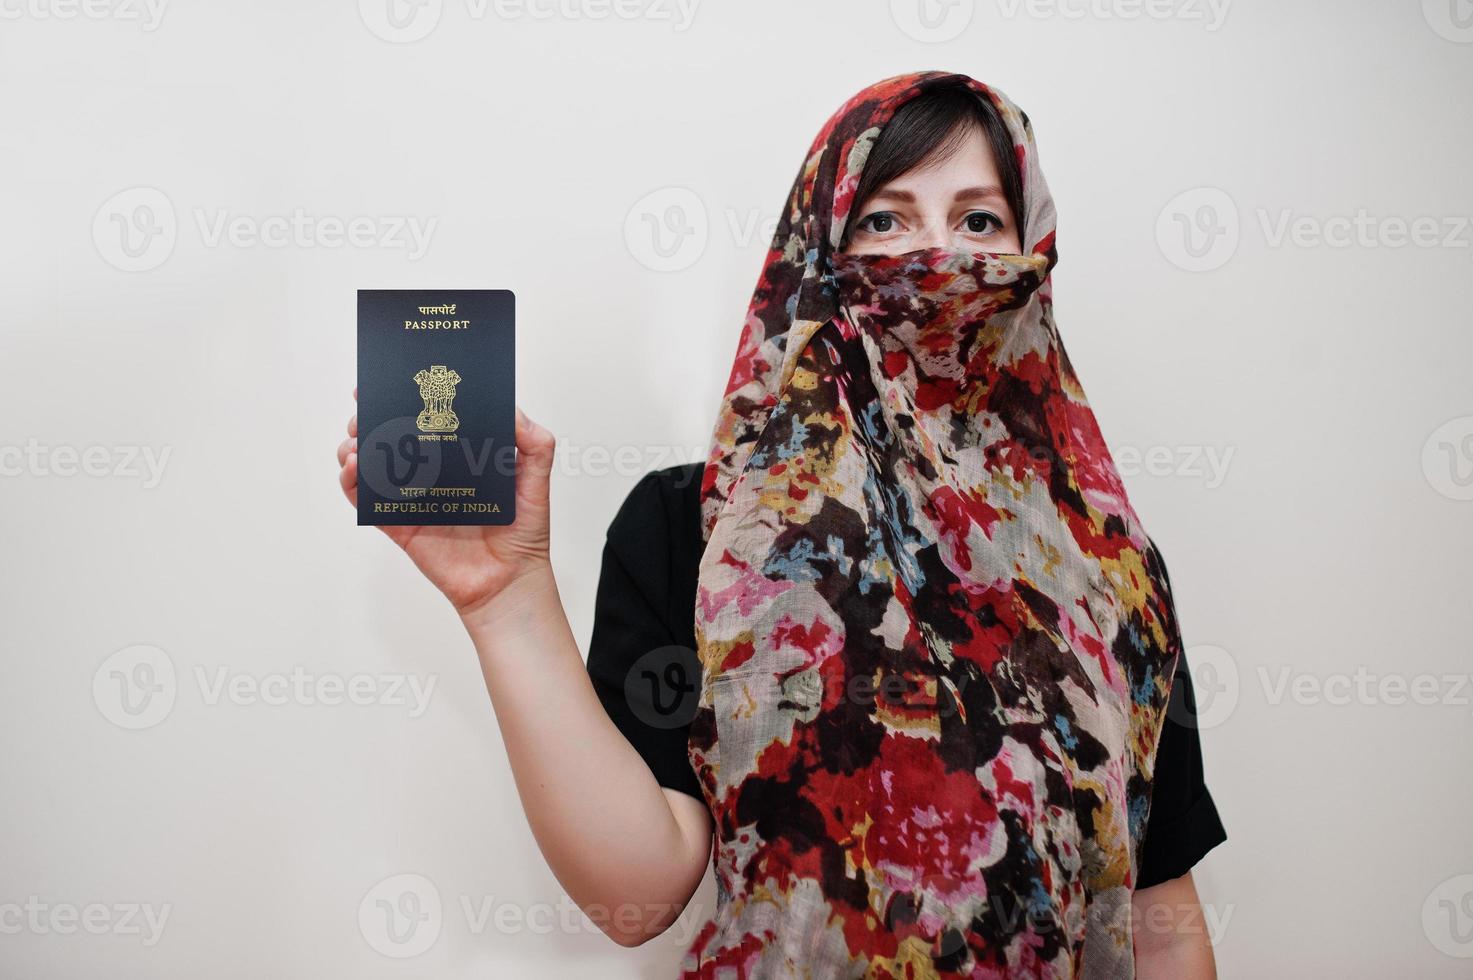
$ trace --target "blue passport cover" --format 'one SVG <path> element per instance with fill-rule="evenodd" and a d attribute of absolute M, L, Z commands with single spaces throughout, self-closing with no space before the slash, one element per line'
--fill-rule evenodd
<path fill-rule="evenodd" d="M 366 290 L 358 290 L 358 525 L 506 525 L 514 521 L 515 485 L 514 298 L 509 290 Z"/>

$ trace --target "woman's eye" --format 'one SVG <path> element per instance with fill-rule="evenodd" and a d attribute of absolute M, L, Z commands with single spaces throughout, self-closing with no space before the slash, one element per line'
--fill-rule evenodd
<path fill-rule="evenodd" d="M 967 214 L 964 225 L 969 233 L 978 234 L 985 234 L 994 228 L 998 230 L 1002 229 L 1002 220 L 995 215 L 988 212 L 976 211 Z"/>
<path fill-rule="evenodd" d="M 882 234 L 894 230 L 895 220 L 894 216 L 887 212 L 876 212 L 864 218 L 860 223 L 860 227 L 864 230 Z"/>

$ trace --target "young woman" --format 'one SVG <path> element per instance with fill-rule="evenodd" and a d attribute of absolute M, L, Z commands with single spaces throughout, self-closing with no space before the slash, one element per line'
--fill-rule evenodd
<path fill-rule="evenodd" d="M 888 79 L 852 97 L 819 133 L 793 187 L 753 298 L 706 462 L 651 472 L 629 494 L 608 532 L 587 665 L 570 632 L 548 559 L 548 481 L 554 437 L 518 414 L 517 524 L 503 528 L 385 528 L 458 609 L 478 651 L 525 810 L 543 853 L 568 894 L 617 942 L 634 946 L 668 928 L 713 863 L 719 905 L 686 954 L 683 977 L 1214 977 L 1213 957 L 1189 869 L 1225 836 L 1205 785 L 1169 580 L 1160 555 L 1136 517 L 1054 325 L 1048 277 L 1055 263 L 1054 212 L 1027 117 L 1000 92 L 965 76 L 931 72 Z M 347 496 L 356 490 L 355 425 L 339 452 Z"/>

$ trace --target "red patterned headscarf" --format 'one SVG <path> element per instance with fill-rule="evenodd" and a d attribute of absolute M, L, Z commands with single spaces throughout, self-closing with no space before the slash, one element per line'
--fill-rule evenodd
<path fill-rule="evenodd" d="M 695 615 L 703 684 L 690 742 L 691 759 L 716 822 L 717 913 L 687 954 L 686 976 L 924 977 L 1132 977 L 1130 902 L 1148 812 L 1152 770 L 1180 640 L 1162 562 L 1135 514 L 1055 327 L 1048 279 L 1055 264 L 1055 215 L 1027 117 L 1001 92 L 963 75 L 929 72 L 888 79 L 850 98 L 817 135 L 789 197 L 748 312 L 702 482 L 703 553 Z M 925 93 L 959 86 L 992 103 L 1010 134 L 1022 179 L 1021 255 L 934 248 L 889 257 L 839 253 L 868 151 L 900 106 Z"/>

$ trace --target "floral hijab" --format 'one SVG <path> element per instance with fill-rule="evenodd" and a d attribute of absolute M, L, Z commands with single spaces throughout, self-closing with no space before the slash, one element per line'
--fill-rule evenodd
<path fill-rule="evenodd" d="M 751 303 L 718 419 L 701 491 L 704 549 L 695 615 L 703 678 L 689 754 L 716 822 L 717 913 L 686 954 L 685 977 L 1132 977 L 1130 899 L 1149 807 L 1152 767 L 1181 641 L 1162 563 L 1133 509 L 1054 325 L 1049 278 L 1055 263 L 1055 214 L 1026 115 L 999 91 L 963 75 L 929 72 L 886 79 L 848 100 L 821 130 L 792 189 Z M 1022 255 L 931 248 L 890 257 L 839 253 L 865 159 L 884 126 L 906 101 L 943 86 L 963 86 L 995 105 L 1011 136 L 1023 182 Z"/>

